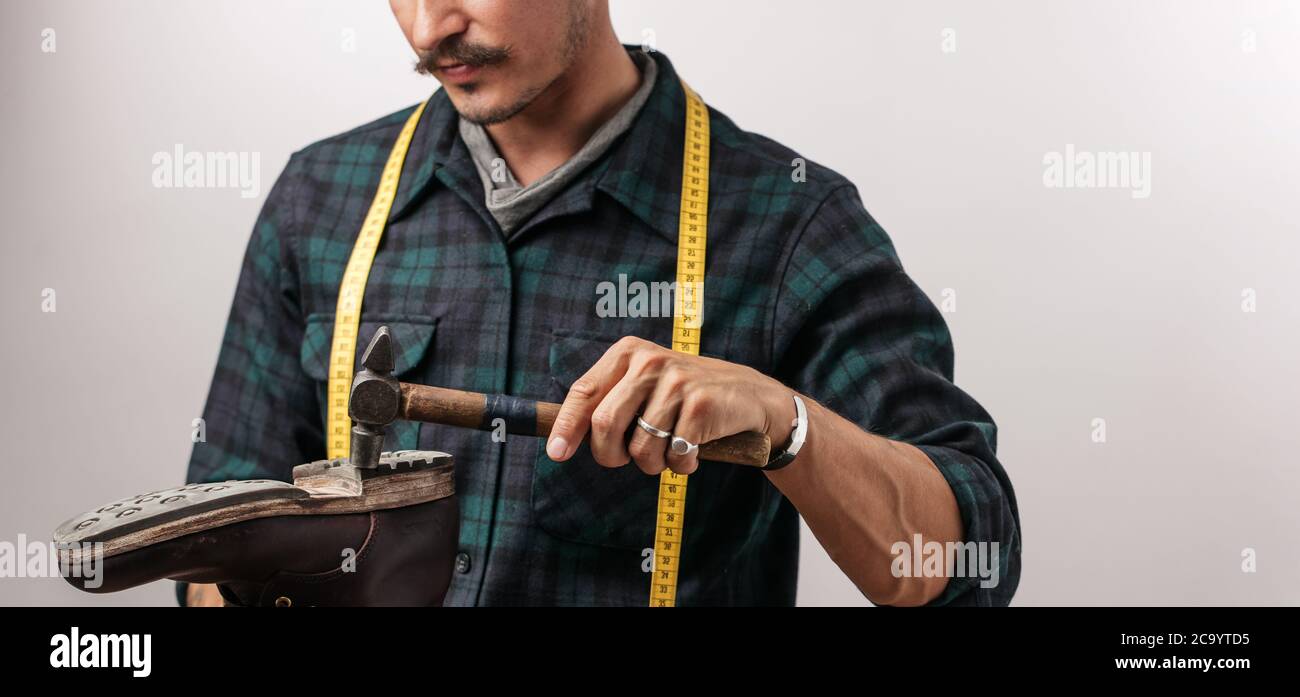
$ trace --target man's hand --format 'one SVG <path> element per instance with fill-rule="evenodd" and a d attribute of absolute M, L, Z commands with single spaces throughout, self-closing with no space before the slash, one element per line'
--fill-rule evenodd
<path fill-rule="evenodd" d="M 224 607 L 224 600 L 215 584 L 206 584 L 190 583 L 186 590 L 186 607 Z"/>
<path fill-rule="evenodd" d="M 655 475 L 667 468 L 681 474 L 691 474 L 698 466 L 698 454 L 678 455 L 668 449 L 670 438 L 657 437 L 634 425 L 638 414 L 650 425 L 697 445 L 747 430 L 767 433 L 777 448 L 789 439 L 795 412 L 791 389 L 749 367 L 720 360 L 679 353 L 637 337 L 625 337 L 609 348 L 597 363 L 571 386 L 551 431 L 546 453 L 555 461 L 565 461 L 573 455 L 584 436 L 590 432 L 589 444 L 595 460 L 604 467 L 621 467 L 633 460 L 644 473 Z M 630 441 L 626 438 L 629 428 L 633 428 Z"/>

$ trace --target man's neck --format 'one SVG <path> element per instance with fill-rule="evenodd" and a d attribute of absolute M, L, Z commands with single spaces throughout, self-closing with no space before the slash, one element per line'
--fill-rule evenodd
<path fill-rule="evenodd" d="M 598 128 L 610 119 L 633 96 L 640 84 L 639 71 L 624 47 L 620 45 L 612 31 L 593 40 L 576 59 L 570 69 L 554 82 L 525 109 L 505 122 L 485 127 L 519 184 L 527 186 L 568 160 L 582 148 Z"/>

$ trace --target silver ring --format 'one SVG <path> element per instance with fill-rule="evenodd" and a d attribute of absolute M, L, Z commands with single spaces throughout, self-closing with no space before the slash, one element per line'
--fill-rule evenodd
<path fill-rule="evenodd" d="M 670 449 L 673 454 L 680 456 L 687 456 L 697 451 L 699 446 L 688 441 L 683 438 L 677 436 L 673 436 L 670 445 Z"/>
<path fill-rule="evenodd" d="M 639 414 L 636 418 L 637 426 L 654 437 L 659 438 L 668 438 L 671 436 L 670 432 L 657 428 L 645 421 Z"/>

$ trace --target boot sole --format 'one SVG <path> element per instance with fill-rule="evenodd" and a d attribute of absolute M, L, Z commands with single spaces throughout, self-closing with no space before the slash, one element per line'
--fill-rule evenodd
<path fill-rule="evenodd" d="M 55 530 L 54 541 L 66 563 L 79 564 L 85 553 L 109 557 L 179 537 L 259 518 L 290 515 L 321 515 L 359 513 L 414 505 L 451 496 L 455 493 L 453 456 L 435 451 L 401 451 L 382 454 L 379 469 L 359 471 L 337 461 L 322 461 L 294 468 L 297 483 L 307 479 L 304 474 L 318 475 L 323 469 L 342 467 L 360 474 L 361 494 L 353 496 L 313 493 L 311 488 L 274 480 L 236 480 L 163 489 L 121 499 L 67 520 Z"/>

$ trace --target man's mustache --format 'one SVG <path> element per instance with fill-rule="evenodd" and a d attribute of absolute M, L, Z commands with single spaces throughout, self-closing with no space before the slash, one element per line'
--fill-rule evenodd
<path fill-rule="evenodd" d="M 457 63 L 472 67 L 482 67 L 498 64 L 508 59 L 511 54 L 510 46 L 494 47 L 470 42 L 457 38 L 444 40 L 434 51 L 419 51 L 415 70 L 422 74 L 433 74 L 439 65 Z"/>

